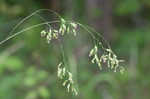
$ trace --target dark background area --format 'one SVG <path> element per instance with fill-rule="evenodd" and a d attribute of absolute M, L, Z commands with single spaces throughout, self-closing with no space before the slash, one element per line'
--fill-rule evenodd
<path fill-rule="evenodd" d="M 0 41 L 13 34 L 35 24 L 43 22 L 37 14 L 28 20 L 27 20 L 12 33 L 9 32 L 15 27 L 15 25 L 24 18 L 39 9 L 50 9 L 57 12 L 66 19 L 77 21 L 90 26 L 103 35 L 105 39 L 109 42 L 113 50 L 117 55 L 119 59 L 125 60 L 123 65 L 126 70 L 124 74 L 114 73 L 108 69 L 100 71 L 97 66 L 92 64 L 89 62 L 88 53 L 92 46 L 90 42 L 89 37 L 84 30 L 78 31 L 77 39 L 71 36 L 64 38 L 64 42 L 60 42 L 65 46 L 65 53 L 69 62 L 70 69 L 77 80 L 77 82 L 79 89 L 79 95 L 74 97 L 71 93 L 67 93 L 61 84 L 57 77 L 57 65 L 60 60 L 59 42 L 55 41 L 48 45 L 40 36 L 40 31 L 45 28 L 42 26 L 25 32 L 1 45 L 0 46 L 0 99 L 150 99 L 150 71 L 149 73 L 150 67 L 150 0 L 0 0 Z M 55 16 L 51 13 L 45 11 L 38 14 L 44 17 L 46 21 L 51 21 L 55 19 Z"/>

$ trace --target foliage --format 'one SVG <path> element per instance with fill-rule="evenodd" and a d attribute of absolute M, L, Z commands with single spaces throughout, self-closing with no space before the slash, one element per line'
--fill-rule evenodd
<path fill-rule="evenodd" d="M 97 42 L 99 42 L 99 44 L 102 48 L 104 51 L 104 55 L 101 55 L 100 59 L 98 53 L 98 49 L 97 44 L 90 52 L 89 57 L 93 57 L 94 58 L 90 61 L 93 63 L 95 63 L 95 61 L 101 70 L 102 68 L 102 62 L 105 63 L 107 62 L 108 68 L 114 69 L 114 72 L 116 72 L 118 68 L 119 68 L 121 73 L 123 73 L 124 69 L 123 67 L 119 67 L 119 64 L 121 61 L 122 60 L 118 60 L 117 57 L 111 49 L 109 45 L 109 49 L 103 47 L 103 44 L 97 39 L 96 38 L 88 28 L 90 27 L 86 27 L 80 23 L 76 22 L 67 21 L 60 16 L 55 12 L 51 10 L 47 9 L 42 9 L 34 12 L 30 15 L 26 17 L 21 21 L 13 28 L 11 32 L 16 31 L 14 30 L 20 26 L 20 25 L 31 17 L 38 13 L 38 12 L 43 11 L 48 11 L 53 13 L 59 17 L 60 21 L 58 20 L 56 20 L 44 23 L 37 24 L 24 29 L 18 32 L 13 34 L 13 35 L 7 37 L 7 38 L 0 42 L 0 45 L 4 44 L 4 43 L 13 38 L 17 36 L 25 31 L 29 30 L 38 26 L 45 24 L 48 26 L 48 30 L 42 30 L 41 33 L 41 37 L 45 37 L 48 44 L 52 41 L 50 40 L 55 40 L 59 39 L 59 36 L 64 36 L 66 34 L 73 34 L 75 36 L 77 35 L 76 30 L 78 25 L 84 28 L 92 36 L 94 41 Z M 77 89 L 74 86 L 74 82 L 72 77 L 72 73 L 68 71 L 65 67 L 62 68 L 61 66 L 63 65 L 61 62 L 58 66 L 58 78 L 64 80 L 62 85 L 67 88 L 68 92 L 72 91 L 73 94 L 78 95 Z M 62 44 L 61 46 L 61 50 L 63 55 L 62 59 L 64 64 L 66 64 L 67 64 L 64 58 L 65 58 L 64 50 Z M 50 25 L 56 23 L 60 23 L 59 29 L 57 31 L 55 28 Z M 100 35 L 100 37 L 101 37 L 106 41 L 103 37 L 103 36 Z M 39 15 L 44 21 L 45 19 Z M 98 34 L 97 31 L 96 33 Z"/>
<path fill-rule="evenodd" d="M 101 52 L 103 52 L 101 46 L 99 46 L 99 42 L 94 43 L 92 35 L 87 33 L 87 31 L 81 26 L 82 29 L 77 28 L 76 36 L 72 35 L 73 34 L 67 35 L 61 36 L 59 37 L 60 41 L 53 39 L 49 44 L 45 43 L 46 38 L 40 38 L 40 34 L 41 30 L 48 31 L 47 21 L 52 21 L 56 18 L 48 12 L 39 13 L 24 22 L 20 26 L 10 33 L 10 32 L 15 25 L 26 16 L 38 9 L 50 7 L 55 10 L 56 7 L 57 12 L 67 20 L 71 18 L 85 24 L 90 24 L 90 26 L 95 28 L 99 32 L 103 33 L 102 30 L 103 26 L 100 22 L 102 17 L 104 13 L 99 4 L 97 2 L 98 7 L 94 6 L 96 0 L 73 0 L 72 2 L 68 1 L 60 1 L 52 3 L 44 1 L 32 1 L 24 0 L 26 1 L 14 0 L 0 0 L 0 41 L 10 36 L 19 31 L 27 28 L 36 24 L 45 22 L 44 24 L 39 26 L 36 28 L 30 28 L 23 32 L 22 31 L 22 35 L 19 35 L 12 39 L 1 45 L 0 46 L 0 99 L 75 99 L 79 98 L 84 99 L 132 99 L 149 99 L 150 95 L 149 92 L 150 88 L 149 87 L 150 83 L 149 76 L 149 60 L 150 56 L 149 49 L 150 36 L 149 29 L 149 11 L 150 5 L 149 0 L 119 0 L 113 1 L 112 16 L 113 26 L 113 30 L 112 35 L 110 34 L 112 38 L 111 40 L 108 39 L 112 47 L 113 51 L 117 54 L 117 58 L 125 60 L 125 67 L 127 68 L 123 75 L 120 75 L 120 73 L 112 73 L 112 70 L 108 68 L 106 63 L 102 63 L 102 70 L 98 69 L 97 64 L 91 63 L 92 56 L 90 57 L 88 56 L 90 51 L 97 45 L 98 49 L 98 55 L 102 55 Z M 56 71 L 58 63 L 63 62 L 62 53 L 60 46 L 62 43 L 65 55 L 65 61 L 67 61 L 67 65 L 65 65 L 66 70 L 72 73 L 75 86 L 79 94 L 78 96 L 74 96 L 66 91 L 62 86 L 63 80 L 58 80 Z M 103 47 L 110 48 L 101 37 L 90 28 L 87 28 L 93 33 L 95 37 L 94 39 L 102 40 Z M 92 13 L 96 11 L 93 10 L 100 11 L 100 16 Z M 38 15 L 43 16 L 45 20 L 41 19 Z M 58 24 L 54 25 L 58 31 Z M 94 5 L 93 7 L 91 12 L 91 5 Z M 92 18 L 91 19 L 90 14 L 92 14 Z M 57 8 L 59 4 L 60 6 Z M 106 37 L 107 40 L 107 34 Z"/>

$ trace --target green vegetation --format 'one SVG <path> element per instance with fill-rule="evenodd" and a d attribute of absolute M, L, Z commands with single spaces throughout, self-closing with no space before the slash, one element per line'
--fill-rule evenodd
<path fill-rule="evenodd" d="M 1 0 L 0 3 L 0 58 L 0 99 L 79 99 L 77 98 L 85 99 L 150 99 L 149 90 L 150 90 L 149 71 L 149 60 L 150 56 L 149 49 L 150 36 L 149 23 L 149 10 L 150 4 L 149 0 L 145 0 L 141 1 L 137 0 L 126 0 L 122 1 L 120 0 L 105 2 L 107 0 L 100 0 L 100 3 L 95 0 L 86 0 L 60 1 L 51 0 L 49 1 L 39 1 Z M 70 7 L 65 5 L 73 5 Z M 94 14 L 95 12 L 101 14 Z M 101 1 L 106 3 L 102 4 Z M 88 24 L 88 26 L 82 24 Z M 50 10 L 43 10 L 48 9 Z"/>

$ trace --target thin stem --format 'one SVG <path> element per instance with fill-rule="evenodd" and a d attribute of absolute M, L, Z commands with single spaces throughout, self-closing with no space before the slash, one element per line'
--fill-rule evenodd
<path fill-rule="evenodd" d="M 80 23 L 76 23 L 83 28 L 83 29 L 87 31 L 87 33 L 89 33 L 93 39 L 95 45 L 97 45 L 97 41 L 98 43 L 104 51 L 106 49 L 101 45 L 99 43 L 99 39 L 98 39 L 92 34 L 94 33 L 90 31 L 87 27 Z"/>
<path fill-rule="evenodd" d="M 60 44 L 60 48 L 61 52 L 64 65 L 64 66 L 68 66 L 65 55 L 64 48 L 63 44 Z M 60 41 L 60 40 L 59 39 L 59 41 Z"/>
<path fill-rule="evenodd" d="M 88 32 L 93 39 L 92 40 L 95 45 L 96 43 L 96 38 L 85 26 L 80 23 L 75 22 L 85 30 L 87 31 L 87 34 Z"/>
<path fill-rule="evenodd" d="M 95 33 L 100 37 L 103 39 L 101 40 L 105 40 L 104 41 L 107 45 L 108 48 L 111 49 L 109 42 L 99 33 L 94 29 L 91 27 L 87 25 L 86 25 L 88 29 L 89 29 Z"/>
<path fill-rule="evenodd" d="M 42 21 L 47 22 L 45 19 L 45 17 L 44 19 L 41 15 L 37 14 L 41 20 L 44 20 Z M 50 27 L 51 27 L 48 23 L 47 25 Z"/>
<path fill-rule="evenodd" d="M 45 22 L 31 26 L 22 30 L 18 32 L 17 32 L 14 34 L 8 37 L 2 41 L 1 40 L 0 45 L 13 38 L 19 35 L 24 32 L 37 27 L 48 24 L 53 23 L 57 23 L 61 22 L 57 20 L 55 21 Z"/>
<path fill-rule="evenodd" d="M 104 41 L 107 45 L 108 48 L 111 49 L 110 45 L 107 41 L 101 34 L 96 31 L 91 27 L 87 25 L 84 25 L 78 22 L 76 22 L 76 23 L 86 30 L 86 31 L 90 33 L 90 34 L 93 38 L 94 39 L 98 41 L 99 41 L 92 33 L 94 32 L 95 33 L 101 38 L 103 39 L 101 40 L 105 40 Z"/>
<path fill-rule="evenodd" d="M 60 19 L 62 18 L 59 14 L 52 10 L 48 9 L 38 9 L 40 10 L 36 10 L 36 11 L 32 13 L 28 16 L 23 19 L 8 33 L 11 34 L 20 26 L 20 25 L 33 16 L 38 13 L 43 11 L 47 11 L 54 14 Z M 0 46 L 2 44 L 0 41 Z M 8 36 L 8 38 L 9 38 L 9 37 Z"/>

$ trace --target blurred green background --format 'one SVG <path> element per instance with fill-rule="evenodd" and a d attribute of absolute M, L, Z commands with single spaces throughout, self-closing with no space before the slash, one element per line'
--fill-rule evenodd
<path fill-rule="evenodd" d="M 125 63 L 122 65 L 126 68 L 126 72 L 122 75 L 119 73 L 114 73 L 110 70 L 106 69 L 99 71 L 98 67 L 89 62 L 88 53 L 92 45 L 89 36 L 82 29 L 78 31 L 77 38 L 70 36 L 65 36 L 63 42 L 55 41 L 48 45 L 40 36 L 40 32 L 44 27 L 39 27 L 26 32 L 8 41 L 0 46 L 0 99 L 150 99 L 150 47 L 150 0 L 0 0 L 0 41 L 13 34 L 16 32 L 35 24 L 43 22 L 38 15 L 36 15 L 26 21 L 14 32 L 10 33 L 14 26 L 24 18 L 33 12 L 39 9 L 50 9 L 55 11 L 65 18 L 81 22 L 81 23 L 86 24 L 94 28 L 104 36 L 111 45 L 114 52 L 118 55 L 119 59 L 124 59 Z M 61 82 L 57 77 L 57 65 L 61 60 L 61 54 L 59 48 L 59 44 L 63 44 L 65 49 L 65 54 L 69 64 L 69 68 L 77 82 L 79 91 L 79 95 L 75 97 L 71 93 L 67 93 L 65 88 L 62 87 Z M 38 13 L 48 21 L 55 19 L 53 14 L 45 11 L 45 12 Z"/>

